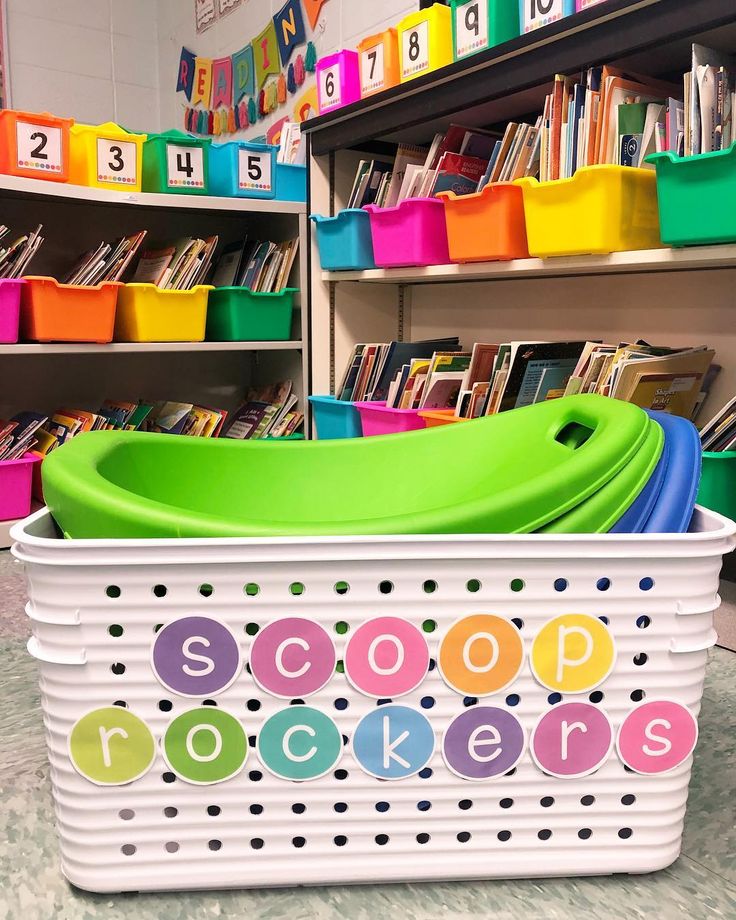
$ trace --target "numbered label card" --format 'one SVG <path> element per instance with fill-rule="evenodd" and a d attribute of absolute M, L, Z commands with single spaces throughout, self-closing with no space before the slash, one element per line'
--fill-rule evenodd
<path fill-rule="evenodd" d="M 17 167 L 26 169 L 37 170 L 41 173 L 49 173 L 61 174 L 63 169 L 62 158 L 62 132 L 61 128 L 18 121 L 16 127 L 17 153 Z"/>
<path fill-rule="evenodd" d="M 525 32 L 547 25 L 564 17 L 567 13 L 566 8 L 569 4 L 564 0 L 524 0 L 523 6 L 524 12 L 524 20 L 523 27 Z"/>
<path fill-rule="evenodd" d="M 428 69 L 430 61 L 429 32 L 429 23 L 425 21 L 402 34 L 402 78 L 406 79 L 416 75 Z"/>
<path fill-rule="evenodd" d="M 464 6 L 455 7 L 456 58 L 460 58 L 476 52 L 483 48 L 487 47 L 489 38 L 489 28 L 488 5 L 487 0 L 475 0 Z"/>
<path fill-rule="evenodd" d="M 320 111 L 324 112 L 333 108 L 341 105 L 341 94 L 342 96 L 339 62 L 321 71 L 319 81 Z"/>
<path fill-rule="evenodd" d="M 254 152 L 250 150 L 240 148 L 238 154 L 238 186 L 240 190 L 257 191 L 261 193 L 267 193 L 272 191 L 272 159 L 269 152 Z"/>
<path fill-rule="evenodd" d="M 361 52 L 360 57 L 361 91 L 364 96 L 382 89 L 385 83 L 384 46 L 382 42 Z"/>
<path fill-rule="evenodd" d="M 126 185 L 135 185 L 137 181 L 137 152 L 135 143 L 101 138 L 97 138 L 97 181 L 102 182 Z"/>
<path fill-rule="evenodd" d="M 204 160 L 202 148 L 168 144 L 167 149 L 167 187 L 181 187 L 204 188 Z"/>

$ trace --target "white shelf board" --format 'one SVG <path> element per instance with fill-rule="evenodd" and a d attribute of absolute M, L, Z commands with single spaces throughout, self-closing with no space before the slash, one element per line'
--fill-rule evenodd
<path fill-rule="evenodd" d="M 75 200 L 84 203 L 160 208 L 188 211 L 217 211 L 280 214 L 306 214 L 306 203 L 263 199 L 140 192 L 117 191 L 0 174 L 0 199 L 8 192 L 14 197 L 29 196 L 45 199 Z"/>
<path fill-rule="evenodd" d="M 619 252 L 603 255 L 589 255 L 543 259 L 532 258 L 501 262 L 485 262 L 368 270 L 362 271 L 322 272 L 322 281 L 357 281 L 406 284 L 461 282 L 487 280 L 508 280 L 517 278 L 562 277 L 602 274 L 615 274 L 729 268 L 736 267 L 736 244 L 724 244 L 674 249 L 669 248 Z"/>
<path fill-rule="evenodd" d="M 217 342 L 150 342 L 138 343 L 118 342 L 106 344 L 86 343 L 46 343 L 12 344 L 0 345 L 0 355 L 93 354 L 161 353 L 166 352 L 215 352 L 299 350 L 303 348 L 302 340 L 283 341 Z"/>

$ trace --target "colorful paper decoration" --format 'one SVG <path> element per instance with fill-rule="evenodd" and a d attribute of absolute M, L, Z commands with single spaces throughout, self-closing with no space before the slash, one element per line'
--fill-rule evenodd
<path fill-rule="evenodd" d="M 230 13 L 241 4 L 242 0 L 218 0 L 219 16 L 222 17 Z"/>
<path fill-rule="evenodd" d="M 176 91 L 178 92 L 183 91 L 188 101 L 191 100 L 192 90 L 195 72 L 196 60 L 195 55 L 185 47 L 182 47 L 179 66 Z"/>
<path fill-rule="evenodd" d="M 315 44 L 310 41 L 307 46 L 304 65 L 305 65 L 305 70 L 310 73 L 314 73 L 316 69 L 317 58 Z"/>
<path fill-rule="evenodd" d="M 287 80 L 287 88 L 289 93 L 293 94 L 297 89 L 294 72 L 294 65 L 290 64 L 288 69 Z"/>
<path fill-rule="evenodd" d="M 294 106 L 293 113 L 294 119 L 300 123 L 318 114 L 318 107 L 317 86 L 312 86 L 301 95 Z"/>
<path fill-rule="evenodd" d="M 274 22 L 271 20 L 268 25 L 252 42 L 255 60 L 255 67 L 257 88 L 261 88 L 269 74 L 279 74 L 280 66 L 278 44 Z"/>
<path fill-rule="evenodd" d="M 285 116 L 270 126 L 266 135 L 266 142 L 271 145 L 277 145 L 279 144 L 283 126 L 288 120 L 288 116 Z"/>
<path fill-rule="evenodd" d="M 213 24 L 217 17 L 217 13 L 215 5 L 215 0 L 194 0 L 195 4 L 195 20 L 196 32 L 199 34 L 203 32 Z"/>
<path fill-rule="evenodd" d="M 209 106 L 211 96 L 212 74 L 212 60 L 208 58 L 196 57 L 195 62 L 195 71 L 194 82 L 192 90 L 191 100 L 193 104 L 201 103 L 205 106 Z"/>
<path fill-rule="evenodd" d="M 256 89 L 255 84 L 254 53 L 252 45 L 248 45 L 232 56 L 233 82 L 233 102 L 239 102 L 245 96 L 253 95 Z"/>
<path fill-rule="evenodd" d="M 294 69 L 295 80 L 297 87 L 301 87 L 304 83 L 306 78 L 306 72 L 302 56 L 299 54 L 295 60 Z"/>
<path fill-rule="evenodd" d="M 232 60 L 230 56 L 225 58 L 215 59 L 212 66 L 212 107 L 217 108 L 222 105 L 229 105 L 232 100 Z"/>
<path fill-rule="evenodd" d="M 303 0 L 304 6 L 311 29 L 314 30 L 322 7 L 325 0 Z"/>
<path fill-rule="evenodd" d="M 299 0 L 287 0 L 283 7 L 273 18 L 278 44 L 282 67 L 287 64 L 295 47 L 303 43 L 306 38 L 304 23 Z"/>
<path fill-rule="evenodd" d="M 286 79 L 283 73 L 279 77 L 277 83 L 277 94 L 278 104 L 281 105 L 287 101 L 287 86 Z"/>
<path fill-rule="evenodd" d="M 248 102 L 248 107 L 247 111 L 248 115 L 248 120 L 250 125 L 254 125 L 258 118 L 258 111 L 255 99 L 251 97 Z"/>

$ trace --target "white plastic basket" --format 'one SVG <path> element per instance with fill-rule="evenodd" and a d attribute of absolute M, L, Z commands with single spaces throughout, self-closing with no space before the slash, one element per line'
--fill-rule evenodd
<path fill-rule="evenodd" d="M 733 547 L 736 524 L 698 508 L 691 533 L 683 535 L 529 535 L 113 541 L 60 540 L 46 510 L 13 528 L 14 554 L 25 563 L 30 592 L 31 652 L 38 661 L 64 875 L 78 887 L 99 892 L 413 880 L 651 872 L 669 865 L 679 854 L 692 757 L 667 774 L 646 777 L 626 770 L 614 747 L 601 767 L 583 778 L 563 779 L 543 773 L 527 751 L 512 773 L 479 783 L 460 778 L 446 766 L 440 749 L 443 730 L 471 702 L 447 685 L 435 666 L 417 689 L 395 701 L 427 714 L 438 740 L 430 763 L 420 774 L 393 783 L 370 776 L 356 764 L 350 744 L 358 719 L 383 703 L 358 692 L 339 671 L 306 703 L 331 715 L 348 742 L 337 768 L 319 779 L 298 783 L 274 777 L 251 749 L 244 771 L 224 783 L 205 786 L 174 779 L 158 748 L 151 771 L 127 786 L 94 786 L 72 767 L 67 740 L 78 718 L 93 709 L 122 703 L 147 722 L 157 740 L 174 715 L 205 702 L 168 693 L 153 673 L 150 656 L 155 626 L 189 614 L 215 617 L 233 630 L 247 662 L 254 627 L 285 616 L 307 617 L 331 631 L 340 660 L 347 640 L 361 622 L 378 615 L 395 615 L 417 624 L 437 623 L 426 636 L 433 661 L 437 658 L 437 641 L 458 618 L 485 611 L 516 622 L 527 653 L 539 629 L 558 613 L 581 612 L 607 620 L 617 648 L 616 666 L 592 697 L 616 728 L 641 698 L 676 700 L 698 716 L 708 647 L 716 641 L 712 625 L 722 555 Z M 257 735 L 264 720 L 290 703 L 261 690 L 246 669 L 212 702 L 236 715 L 249 735 Z M 513 685 L 481 702 L 506 708 L 517 716 L 527 735 L 556 699 L 532 677 L 528 657 Z M 123 627 L 123 635 L 110 635 L 110 624 Z M 113 663 L 125 664 L 124 673 L 113 674 Z M 588 701 L 588 692 L 563 698 Z"/>

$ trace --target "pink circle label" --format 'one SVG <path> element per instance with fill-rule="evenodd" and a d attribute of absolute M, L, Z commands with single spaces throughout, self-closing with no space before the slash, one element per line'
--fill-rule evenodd
<path fill-rule="evenodd" d="M 562 778 L 579 777 L 592 773 L 606 761 L 610 753 L 613 740 L 613 732 L 609 718 L 601 709 L 589 703 L 572 702 L 555 706 L 541 717 L 533 730 L 530 747 L 533 758 L 540 768 L 547 773 Z"/>
<path fill-rule="evenodd" d="M 346 676 L 357 690 L 370 696 L 391 698 L 405 694 L 419 686 L 427 674 L 429 662 L 429 650 L 424 637 L 417 627 L 406 620 L 398 617 L 384 616 L 366 621 L 357 628 L 347 643 L 344 659 Z"/>
<path fill-rule="evenodd" d="M 624 720 L 618 732 L 617 747 L 621 760 L 635 772 L 648 775 L 665 773 L 676 768 L 690 756 L 696 745 L 698 734 L 697 722 L 688 708 L 674 701 L 658 700 L 643 703 L 631 711 Z"/>
<path fill-rule="evenodd" d="M 276 696 L 286 698 L 305 697 L 322 689 L 329 681 L 334 673 L 336 662 L 335 648 L 331 638 L 323 627 L 311 620 L 297 617 L 287 617 L 268 624 L 256 636 L 251 646 L 249 663 L 252 675 L 262 689 Z"/>

